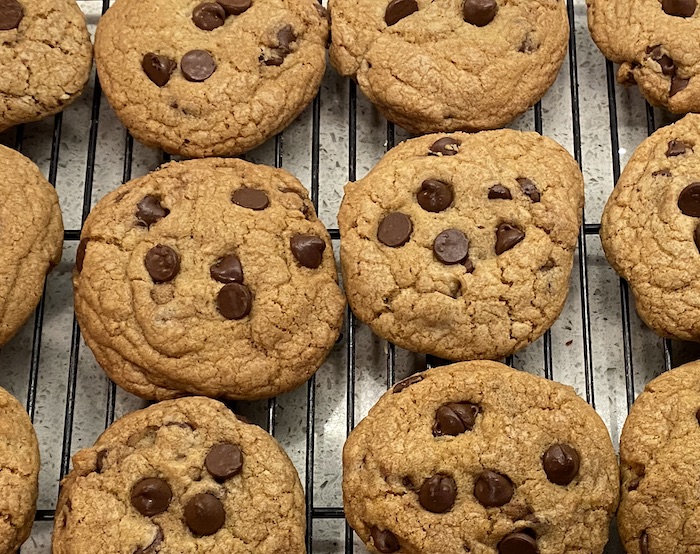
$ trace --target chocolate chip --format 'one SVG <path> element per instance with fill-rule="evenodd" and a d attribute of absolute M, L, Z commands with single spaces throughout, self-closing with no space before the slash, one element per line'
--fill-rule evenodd
<path fill-rule="evenodd" d="M 436 411 L 435 421 L 433 427 L 433 435 L 437 437 L 446 435 L 451 436 L 456 436 L 467 431 L 471 431 L 475 424 L 479 409 L 477 405 L 466 402 L 460 403 L 449 403 L 442 406 Z"/>
<path fill-rule="evenodd" d="M 286 56 L 284 52 L 276 48 L 271 50 L 269 56 L 261 55 L 259 59 L 263 62 L 268 66 L 281 66 L 283 63 Z"/>
<path fill-rule="evenodd" d="M 149 227 L 168 215 L 170 211 L 162 206 L 160 198 L 152 195 L 146 195 L 137 205 L 136 217 L 139 223 L 143 224 L 144 226 Z"/>
<path fill-rule="evenodd" d="M 24 11 L 22 5 L 16 0 L 0 0 L 0 30 L 10 30 L 18 27 L 24 16 Z"/>
<path fill-rule="evenodd" d="M 293 30 L 292 26 L 288 24 L 282 27 L 277 33 L 278 44 L 279 49 L 288 54 L 292 51 L 290 45 L 297 40 L 297 37 Z"/>
<path fill-rule="evenodd" d="M 568 444 L 554 444 L 548 448 L 543 457 L 542 464 L 549 480 L 553 483 L 564 486 L 568 485 L 578 475 L 580 464 L 580 460 L 578 452 Z"/>
<path fill-rule="evenodd" d="M 460 263 L 467 258 L 469 250 L 469 240 L 463 232 L 457 229 L 448 229 L 439 234 L 434 241 L 433 248 L 434 254 L 437 260 L 444 264 L 449 265 Z"/>
<path fill-rule="evenodd" d="M 497 13 L 498 7 L 495 0 L 465 0 L 463 7 L 463 16 L 465 21 L 479 27 L 483 27 L 492 21 Z"/>
<path fill-rule="evenodd" d="M 222 6 L 225 11 L 227 15 L 239 15 L 245 12 L 250 8 L 252 3 L 251 0 L 217 0 L 218 4 Z"/>
<path fill-rule="evenodd" d="M 533 203 L 539 203 L 541 198 L 539 190 L 534 182 L 527 178 L 518 178 L 516 179 L 523 193 L 530 198 Z"/>
<path fill-rule="evenodd" d="M 496 242 L 495 249 L 497 256 L 511 249 L 519 243 L 525 238 L 525 233 L 513 225 L 506 223 L 501 223 L 497 229 L 496 234 Z"/>
<path fill-rule="evenodd" d="M 648 535 L 646 531 L 643 531 L 640 537 L 640 548 L 641 554 L 649 554 L 649 540 Z"/>
<path fill-rule="evenodd" d="M 245 187 L 235 191 L 232 196 L 232 202 L 242 207 L 258 211 L 263 210 L 269 206 L 269 200 L 267 194 L 261 190 Z"/>
<path fill-rule="evenodd" d="M 83 269 L 87 246 L 89 241 L 90 240 L 86 238 L 82 238 L 80 242 L 77 249 L 76 253 L 75 266 L 79 274 Z"/>
<path fill-rule="evenodd" d="M 512 484 L 508 477 L 492 471 L 484 471 L 475 478 L 474 495 L 483 506 L 488 508 L 493 507 L 500 507 L 510 502 L 514 493 L 514 489 Z"/>
<path fill-rule="evenodd" d="M 700 217 L 700 182 L 696 182 L 687 186 L 680 194 L 678 202 L 678 206 L 683 214 L 693 217 Z"/>
<path fill-rule="evenodd" d="M 416 0 L 391 0 L 386 9 L 384 18 L 387 25 L 392 26 L 404 18 L 419 10 Z"/>
<path fill-rule="evenodd" d="M 438 180 L 430 179 L 423 182 L 420 189 L 417 194 L 417 200 L 420 206 L 425 210 L 429 212 L 436 213 L 443 211 L 452 205 L 454 194 L 450 184 Z"/>
<path fill-rule="evenodd" d="M 529 535 L 523 532 L 516 532 L 506 535 L 498 544 L 498 550 L 499 554 L 537 554 L 538 552 L 537 544 L 535 539 Z"/>
<path fill-rule="evenodd" d="M 192 15 L 192 19 L 194 23 L 198 28 L 206 31 L 210 31 L 224 25 L 226 17 L 226 13 L 224 9 L 219 3 L 213 2 L 202 2 L 194 8 Z"/>
<path fill-rule="evenodd" d="M 188 81 L 195 82 L 201 82 L 207 80 L 216 70 L 216 63 L 212 56 L 209 52 L 202 50 L 193 50 L 185 54 L 182 59 L 180 64 L 183 75 Z"/>
<path fill-rule="evenodd" d="M 371 536 L 375 548 L 380 552 L 384 554 L 390 554 L 396 552 L 400 549 L 400 545 L 396 536 L 391 532 L 387 530 L 380 530 L 375 527 L 371 529 Z"/>
<path fill-rule="evenodd" d="M 509 189 L 500 184 L 492 186 L 489 190 L 488 195 L 488 199 L 498 199 L 511 200 L 512 198 L 511 191 L 510 193 Z"/>
<path fill-rule="evenodd" d="M 231 283 L 225 285 L 219 292 L 217 296 L 217 305 L 220 312 L 226 319 L 233 320 L 238 320 L 244 318 L 250 313 L 252 306 L 252 295 L 249 289 L 245 285 L 238 283 Z"/>
<path fill-rule="evenodd" d="M 685 17 L 683 18 L 691 17 L 694 13 L 697 6 L 696 0 L 662 0 L 662 8 L 665 13 L 672 16 Z"/>
<path fill-rule="evenodd" d="M 423 375 L 414 375 L 403 380 L 396 384 L 393 388 L 393 393 L 396 394 L 400 393 L 404 390 L 410 386 L 419 382 L 423 380 Z"/>
<path fill-rule="evenodd" d="M 457 493 L 457 487 L 453 478 L 442 474 L 437 474 L 424 482 L 418 494 L 420 504 L 425 509 L 433 513 L 444 513 L 448 511 L 453 507 Z"/>
<path fill-rule="evenodd" d="M 689 79 L 685 79 L 675 76 L 672 78 L 671 85 L 669 94 L 670 98 L 683 90 L 687 87 L 689 83 Z"/>
<path fill-rule="evenodd" d="M 154 538 L 150 544 L 143 549 L 139 547 L 135 550 L 134 554 L 155 554 L 158 552 L 159 548 L 158 548 L 162 542 L 164 538 L 163 532 L 161 526 L 156 526 L 157 528 L 156 534 Z"/>
<path fill-rule="evenodd" d="M 630 481 L 627 486 L 628 491 L 632 491 L 637 490 L 641 482 L 642 478 L 638 476 L 637 476 Z"/>
<path fill-rule="evenodd" d="M 668 157 L 673 157 L 677 156 L 682 155 L 689 151 L 692 151 L 692 147 L 682 141 L 678 140 L 671 140 L 668 144 L 667 152 L 664 154 Z"/>
<path fill-rule="evenodd" d="M 459 150 L 459 146 L 461 145 L 461 141 L 450 137 L 444 137 L 437 140 L 430 148 L 430 154 L 434 155 L 453 156 L 457 154 Z"/>
<path fill-rule="evenodd" d="M 290 243 L 292 252 L 297 261 L 303 266 L 307 268 L 314 269 L 318 268 L 321 264 L 323 259 L 323 253 L 326 247 L 325 241 L 319 237 L 314 235 L 297 234 L 291 237 Z"/>
<path fill-rule="evenodd" d="M 468 259 L 463 262 L 463 263 L 466 273 L 470 274 L 474 272 L 475 268 L 474 263 Z"/>
<path fill-rule="evenodd" d="M 664 54 L 656 60 L 659 64 L 661 68 L 663 74 L 667 76 L 671 76 L 675 74 L 676 68 L 675 64 L 669 56 Z"/>
<path fill-rule="evenodd" d="M 653 172 L 652 175 L 654 177 L 658 176 L 667 177 L 671 177 L 672 173 L 667 169 L 661 169 L 663 170 L 658 170 Z"/>
<path fill-rule="evenodd" d="M 392 212 L 383 218 L 378 227 L 377 236 L 378 240 L 387 246 L 392 247 L 401 247 L 409 241 L 412 231 L 412 223 L 410 218 L 405 214 L 398 212 Z"/>
<path fill-rule="evenodd" d="M 145 478 L 138 482 L 133 488 L 131 492 L 131 503 L 141 514 L 147 517 L 151 517 L 166 511 L 172 498 L 172 491 L 169 485 L 165 480 L 158 478 Z"/>
<path fill-rule="evenodd" d="M 108 450 L 101 450 L 97 452 L 96 456 L 96 460 L 95 469 L 97 473 L 101 473 L 104 467 L 104 461 L 107 456 L 108 452 Z"/>
<path fill-rule="evenodd" d="M 207 470 L 216 480 L 221 481 L 226 480 L 240 473 L 243 465 L 243 456 L 241 448 L 237 445 L 229 443 L 222 443 L 212 446 L 205 459 L 205 466 Z"/>
<path fill-rule="evenodd" d="M 218 282 L 227 284 L 228 283 L 242 283 L 244 279 L 243 274 L 242 266 L 238 257 L 232 254 L 224 257 L 215 264 L 211 266 L 210 271 L 211 277 Z"/>
<path fill-rule="evenodd" d="M 699 251 L 700 251 L 700 222 L 696 227 L 695 231 L 694 232 L 694 240 L 695 244 Z"/>
<path fill-rule="evenodd" d="M 699 425 L 700 423 L 700 409 L 698 409 L 696 413 L 696 418 L 698 422 Z"/>
<path fill-rule="evenodd" d="M 225 513 L 224 508 L 220 500 L 213 495 L 208 493 L 198 494 L 188 501 L 184 508 L 185 521 L 190 530 L 196 535 L 205 536 L 214 534 L 222 527 L 225 521 Z"/>
<path fill-rule="evenodd" d="M 149 52 L 144 55 L 142 62 L 142 68 L 151 81 L 159 87 L 165 86 L 169 81 L 177 66 L 175 61 L 165 56 Z"/>
<path fill-rule="evenodd" d="M 148 251 L 145 257 L 145 265 L 148 272 L 155 283 L 162 283 L 170 281 L 176 277 L 179 272 L 180 266 L 180 261 L 177 252 L 170 247 L 159 244 Z"/>

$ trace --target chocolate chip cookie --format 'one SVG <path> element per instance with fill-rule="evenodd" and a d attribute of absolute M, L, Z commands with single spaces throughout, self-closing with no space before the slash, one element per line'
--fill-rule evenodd
<path fill-rule="evenodd" d="M 0 145 L 0 173 L 3 177 L 0 181 L 0 277 L 0 346 L 6 344 L 22 326 L 36 307 L 42 295 L 46 275 L 60 262 L 63 243 L 63 230 L 62 217 L 56 192 L 44 177 L 37 166 L 20 153 Z"/>
<path fill-rule="evenodd" d="M 475 134 L 432 135 L 410 140 L 392 149 L 364 179 L 347 185 L 339 214 L 342 265 L 346 292 L 353 311 L 380 336 L 407 349 L 454 360 L 500 358 L 519 350 L 542 335 L 558 317 L 566 298 L 583 205 L 583 180 L 577 165 L 564 149 L 551 140 L 535 134 L 506 130 Z"/>
<path fill-rule="evenodd" d="M 240 399 L 269 397 L 292 389 L 307 381 L 324 360 L 338 337 L 346 302 L 338 284 L 331 240 L 300 182 L 286 172 L 234 159 L 210 159 L 171 163 L 145 177 L 130 182 L 103 198 L 95 207 L 85 223 L 74 270 L 75 308 L 85 341 L 109 376 L 125 389 L 145 398 L 160 399 L 191 393 Z"/>
<path fill-rule="evenodd" d="M 53 554 L 110 554 L 125 553 L 146 554 L 183 552 L 244 554 L 304 553 L 305 510 L 303 493 L 296 470 L 278 443 L 260 427 L 240 421 L 221 403 L 201 396 L 163 402 L 125 416 L 108 428 L 92 447 L 79 451 L 73 458 L 73 471 L 64 479 L 56 513 L 53 537 Z"/>
<path fill-rule="evenodd" d="M 536 103 L 545 93 L 555 80 L 565 55 L 569 32 L 565 0 L 523 0 L 516 2 L 504 0 L 328 0 L 333 26 L 330 60 L 340 74 L 356 79 L 362 91 L 377 107 L 386 118 L 417 134 L 463 130 L 472 131 L 502 127 Z"/>
<path fill-rule="evenodd" d="M 0 80 L 0 132 L 22 123 L 37 121 L 62 110 L 70 104 L 81 94 L 88 80 L 92 64 L 92 45 L 83 14 L 74 0 L 0 0 L 0 66 L 3 70 Z"/>
<path fill-rule="evenodd" d="M 635 298 L 637 311 L 646 324 L 660 335 L 690 341 L 700 341 L 700 305 L 697 300 L 700 288 L 695 277 L 700 268 L 700 185 L 697 181 L 700 170 L 700 115 L 689 114 L 677 123 L 658 130 L 641 144 L 630 159 L 605 207 L 600 234 L 607 259 L 616 271 L 630 283 Z"/>
<path fill-rule="evenodd" d="M 700 56 L 700 12 L 697 8 L 697 0 L 587 0 L 589 27 L 594 40 L 605 56 L 614 62 L 619 63 L 618 79 L 621 83 L 638 85 L 641 92 L 651 104 L 664 107 L 675 113 L 684 113 L 700 110 L 700 80 L 697 76 Z"/>
<path fill-rule="evenodd" d="M 386 393 L 347 439 L 343 455 L 343 491 L 347 520 L 372 552 L 414 554 L 515 554 L 562 554 L 566 552 L 601 553 L 608 539 L 608 525 L 617 505 L 619 484 L 617 460 L 606 427 L 596 413 L 570 387 L 514 370 L 496 362 L 478 361 L 445 366 L 412 376 Z"/>
<path fill-rule="evenodd" d="M 121 0 L 111 7 L 99 23 L 95 47 L 97 68 L 106 97 L 123 123 L 135 137 L 149 146 L 162 148 L 170 153 L 191 157 L 238 155 L 259 145 L 284 128 L 301 113 L 317 93 L 325 68 L 328 22 L 325 10 L 314 0 L 159 0 L 155 6 L 145 7 L 142 0 Z"/>

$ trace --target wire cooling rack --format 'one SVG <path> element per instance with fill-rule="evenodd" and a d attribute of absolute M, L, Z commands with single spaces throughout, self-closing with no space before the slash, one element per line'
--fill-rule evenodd
<path fill-rule="evenodd" d="M 580 163 L 586 180 L 586 209 L 569 298 L 562 316 L 544 337 L 506 362 L 514 367 L 571 385 L 596 408 L 606 423 L 616 444 L 631 402 L 649 379 L 686 359 L 697 357 L 693 347 L 661 340 L 644 327 L 635 314 L 626 284 L 617 278 L 604 259 L 597 234 L 603 205 L 631 152 L 652 130 L 670 121 L 669 116 L 647 106 L 637 91 L 616 85 L 613 65 L 602 57 L 588 35 L 584 0 L 567 0 L 571 32 L 568 55 L 558 79 L 543 101 L 513 123 L 512 128 L 538 131 L 562 143 Z M 24 401 L 40 437 L 42 460 L 39 506 L 32 536 L 21 552 L 49 554 L 52 522 L 59 481 L 69 470 L 71 454 L 88 445 L 118 416 L 146 405 L 108 381 L 82 341 L 73 312 L 70 277 L 81 226 L 96 200 L 123 182 L 151 171 L 170 158 L 134 142 L 112 113 L 94 77 L 84 97 L 62 115 L 3 134 L 0 141 L 34 159 L 57 189 L 64 213 L 65 233 L 64 260 L 47 280 L 45 294 L 33 318 L 0 353 L 0 384 Z M 306 386 L 269 402 L 237 403 L 231 406 L 268 429 L 282 443 L 298 469 L 306 490 L 308 552 L 328 554 L 367 552 L 343 520 L 341 485 L 341 450 L 346 436 L 388 386 L 415 371 L 441 363 L 437 359 L 411 354 L 377 338 L 348 311 L 343 334 L 326 363 Z M 383 120 L 349 80 L 342 79 L 329 67 L 320 94 L 302 116 L 282 134 L 246 156 L 247 160 L 287 168 L 307 185 L 320 217 L 329 229 L 337 251 L 339 238 L 336 217 L 344 183 L 363 177 L 385 151 L 408 135 Z M 109 0 L 79 0 L 92 33 Z M 608 553 L 623 553 L 613 528 Z"/>

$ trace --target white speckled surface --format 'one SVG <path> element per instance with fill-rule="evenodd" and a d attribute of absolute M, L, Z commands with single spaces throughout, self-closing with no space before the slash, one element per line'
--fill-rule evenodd
<path fill-rule="evenodd" d="M 63 262 L 48 279 L 41 336 L 34 338 L 34 319 L 0 353 L 0 384 L 26 402 L 30 396 L 29 389 L 33 341 L 40 341 L 34 416 L 42 453 L 39 508 L 50 513 L 56 500 L 62 457 L 92 443 L 107 422 L 108 382 L 85 345 L 71 351 L 73 321 L 70 276 L 77 243 L 66 241 Z M 91 204 L 121 183 L 125 171 L 126 133 L 103 98 L 99 112 L 94 174 L 87 175 L 88 148 L 94 90 L 92 84 L 86 94 L 63 115 L 56 186 L 61 199 L 66 229 L 76 230 L 80 225 L 86 180 L 93 177 Z M 585 241 L 591 338 L 592 386 L 590 392 L 616 443 L 627 411 L 620 282 L 605 260 L 596 234 Z M 619 153 L 612 152 L 606 62 L 592 42 L 587 30 L 584 0 L 574 0 L 582 166 L 586 182 L 586 222 L 597 223 L 613 182 L 613 162 Z M 313 505 L 317 508 L 341 506 L 340 455 L 348 420 L 347 387 L 348 329 L 315 380 L 313 482 Z M 329 227 L 334 227 L 343 186 L 349 177 L 349 130 L 350 84 L 329 69 L 320 95 L 320 216 Z M 586 396 L 581 285 L 578 265 L 574 272 L 570 297 L 564 314 L 552 329 L 553 376 Z M 359 323 L 355 329 L 356 344 L 355 419 L 362 418 L 387 385 L 387 346 Z M 284 444 L 305 481 L 306 472 L 308 387 L 304 387 L 277 400 L 275 436 Z M 568 58 L 557 81 L 542 102 L 543 131 L 574 153 L 574 114 L 570 84 L 570 62 Z M 361 178 L 382 155 L 386 146 L 386 123 L 360 94 L 357 99 L 356 176 Z M 621 165 L 647 134 L 647 107 L 636 90 L 615 87 Z M 634 391 L 638 393 L 646 382 L 663 370 L 663 344 L 631 313 L 631 330 Z M 283 135 L 282 165 L 311 186 L 312 110 L 308 109 Z M 21 149 L 49 175 L 54 118 L 25 127 Z M 340 519 L 313 520 L 313 553 L 344 553 L 345 525 Z M 162 153 L 133 144 L 132 176 L 141 176 L 161 164 Z M 542 376 L 544 355 L 542 339 L 514 358 L 514 366 Z M 22 553 L 50 553 L 51 522 L 38 522 Z M 396 350 L 396 379 L 424 366 L 424 358 Z M 114 414 L 120 415 L 144 405 L 142 401 L 118 389 Z M 264 425 L 268 417 L 268 405 L 264 402 L 237 405 L 237 409 Z M 246 156 L 250 161 L 275 164 L 275 140 Z M 93 32 L 102 8 L 101 0 L 80 0 Z M 71 356 L 77 356 L 74 411 L 67 410 Z M 515 122 L 513 128 L 535 130 L 533 109 Z M 0 136 L 2 143 L 15 146 L 15 131 Z M 65 420 L 73 414 L 69 443 L 65 443 Z M 669 122 L 669 115 L 655 112 L 656 125 Z M 614 537 L 607 551 L 622 553 Z M 355 538 L 355 553 L 366 552 Z M 396 141 L 407 137 L 397 128 Z"/>

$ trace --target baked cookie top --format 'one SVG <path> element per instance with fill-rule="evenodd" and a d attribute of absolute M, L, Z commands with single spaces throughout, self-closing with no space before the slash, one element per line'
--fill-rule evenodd
<path fill-rule="evenodd" d="M 347 185 L 338 218 L 341 232 L 341 257 L 346 295 L 355 314 L 381 336 L 407 349 L 456 360 L 504 357 L 534 341 L 553 323 L 564 305 L 581 219 L 584 181 L 576 163 L 560 145 L 538 134 L 504 130 L 475 134 L 431 135 L 406 141 L 390 151 L 364 179 Z"/>
<path fill-rule="evenodd" d="M 0 132 L 22 123 L 36 121 L 62 110 L 76 99 L 83 90 L 88 80 L 92 64 L 92 45 L 83 14 L 74 0 L 0 0 L 0 66 L 3 70 L 0 80 Z"/>
<path fill-rule="evenodd" d="M 565 1 L 559 0 L 328 0 L 333 26 L 330 60 L 341 75 L 355 78 L 361 89 L 388 119 L 416 134 L 444 131 L 474 131 L 504 126 L 539 100 L 555 80 L 565 55 L 569 32 Z"/>
<path fill-rule="evenodd" d="M 79 451 L 73 458 L 74 470 L 64 479 L 56 513 L 53 537 L 53 554 L 120 553 L 194 552 L 241 554 L 304 553 L 305 508 L 303 492 L 294 466 L 276 441 L 261 428 L 241 421 L 221 403 L 200 396 L 163 402 L 125 416 L 108 428 L 92 447 Z"/>
<path fill-rule="evenodd" d="M 412 376 L 385 393 L 349 437 L 343 452 L 343 487 L 346 516 L 371 552 L 411 554 L 443 553 L 448 554 L 537 554 L 573 552 L 601 553 L 608 539 L 608 525 L 617 505 L 619 486 L 617 460 L 606 428 L 596 412 L 569 387 L 511 369 L 497 362 L 479 361 L 445 366 Z"/>
<path fill-rule="evenodd" d="M 325 70 L 328 23 L 325 11 L 315 0 L 226 0 L 203 2 L 196 0 L 163 0 L 145 5 L 142 0 L 118 0 L 100 20 L 96 36 L 96 63 L 105 95 L 121 120 L 136 138 L 150 146 L 162 148 L 168 152 L 190 157 L 237 155 L 255 147 L 283 129 L 304 109 L 316 94 Z"/>
<path fill-rule="evenodd" d="M 339 335 L 346 301 L 338 285 L 332 246 L 326 229 L 317 218 L 304 186 L 287 172 L 234 159 L 210 159 L 171 163 L 153 173 L 125 184 L 101 200 L 85 222 L 74 274 L 75 306 L 84 338 L 109 376 L 127 390 L 143 397 L 161 399 L 189 393 L 244 399 L 268 397 L 290 390 L 306 381 L 322 363 Z"/>
<path fill-rule="evenodd" d="M 34 163 L 15 150 L 0 145 L 0 173 L 4 176 L 0 181 L 0 278 L 0 347 L 9 341 L 34 310 L 42 294 L 46 274 L 60 262 L 63 243 L 63 231 L 62 218 L 57 194 Z"/>
<path fill-rule="evenodd" d="M 602 217 L 601 234 L 602 244 L 609 262 L 618 273 L 630 283 L 635 297 L 637 312 L 654 331 L 663 336 L 696 341 L 700 340 L 700 307 L 697 302 L 700 286 L 694 277 L 700 268 L 700 183 L 696 182 L 700 173 L 700 116 L 691 114 L 674 124 L 660 129 L 640 144 L 629 161 L 607 203 Z"/>
<path fill-rule="evenodd" d="M 700 14 L 696 0 L 587 0 L 589 26 L 593 39 L 606 57 L 620 65 L 618 76 L 620 82 L 638 84 L 641 92 L 651 104 L 663 106 L 675 113 L 683 113 L 700 110 L 700 79 L 695 78 L 700 70 Z"/>

